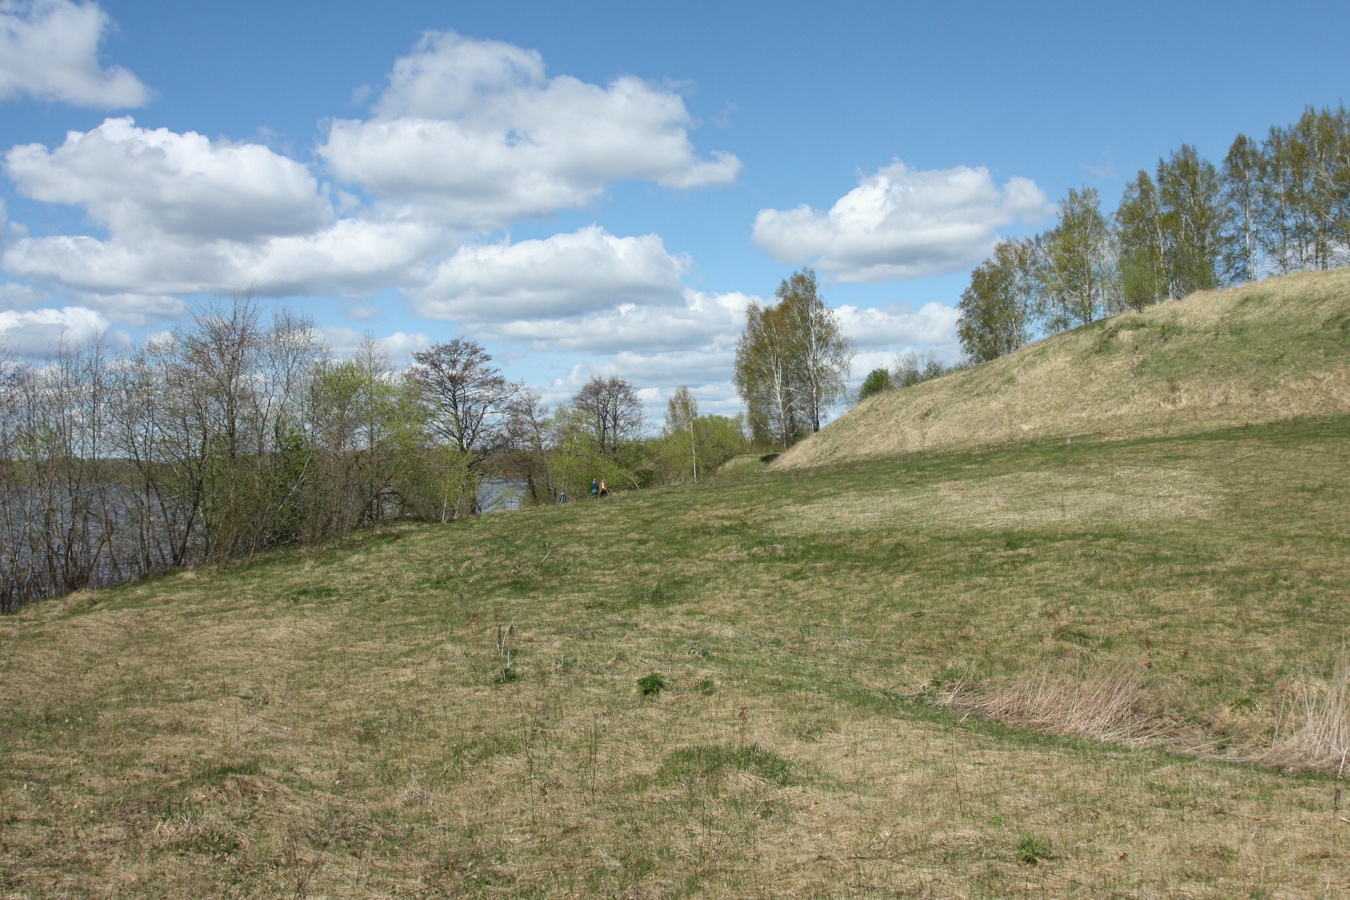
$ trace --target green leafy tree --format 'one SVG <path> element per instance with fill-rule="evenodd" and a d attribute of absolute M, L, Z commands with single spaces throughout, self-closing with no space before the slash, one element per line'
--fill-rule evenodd
<path fill-rule="evenodd" d="M 422 423 L 420 388 L 410 379 L 394 378 L 387 353 L 371 338 L 367 336 L 352 359 L 325 362 L 311 379 L 306 430 L 315 455 L 315 474 L 307 501 L 308 515 L 306 538 L 313 539 L 340 534 L 398 515 L 416 513 L 408 501 L 415 494 L 408 486 L 425 480 L 415 469 L 430 441 Z"/>
<path fill-rule="evenodd" d="M 1115 267 L 1115 234 L 1100 211 L 1097 190 L 1085 187 L 1081 191 L 1070 189 L 1066 198 L 1060 205 L 1059 224 L 1046 237 L 1045 278 L 1039 312 L 1045 328 L 1053 333 L 1090 323 L 1119 309 L 1119 282 Z"/>
<path fill-rule="evenodd" d="M 1032 312 L 1037 302 L 1041 254 L 1034 239 L 1000 241 L 992 255 L 973 270 L 970 284 L 961 295 L 957 331 L 964 351 L 971 360 L 978 363 L 994 359 L 1019 348 L 1027 342 Z"/>
<path fill-rule="evenodd" d="M 855 349 L 853 343 L 842 335 L 834 312 L 827 307 L 819 293 L 816 276 L 812 269 L 806 267 L 781 283 L 775 295 L 779 301 L 778 309 L 796 338 L 798 353 L 795 369 L 799 386 L 797 395 L 803 406 L 802 412 L 814 433 L 820 430 L 824 412 L 845 398 L 846 383 Z"/>
<path fill-rule="evenodd" d="M 698 482 L 699 476 L 698 447 L 699 443 L 698 426 L 698 402 L 687 386 L 681 386 L 669 397 L 663 434 L 669 457 L 679 461 L 673 468 L 682 474 L 685 470 L 691 473 L 693 482 Z"/>
<path fill-rule="evenodd" d="M 622 487 L 639 487 L 647 482 L 649 467 L 645 451 L 636 434 L 605 451 L 601 450 L 593 413 L 572 404 L 560 404 L 555 411 L 551 423 L 550 448 L 545 457 L 549 483 L 559 491 L 566 491 L 572 500 L 589 496 L 589 486 L 593 480 L 605 480 L 613 490 Z"/>
<path fill-rule="evenodd" d="M 747 308 L 747 327 L 738 340 L 735 362 L 734 380 L 739 394 L 746 403 L 756 439 L 786 449 L 806 434 L 805 422 L 800 413 L 799 385 L 794 372 L 797 355 L 797 342 L 787 322 L 776 308 L 751 303 Z"/>
<path fill-rule="evenodd" d="M 732 417 L 714 414 L 706 414 L 698 417 L 694 424 L 695 430 L 699 437 L 699 455 L 704 472 L 712 472 L 729 460 L 747 452 L 749 447 L 743 417 L 739 415 Z"/>
<path fill-rule="evenodd" d="M 1350 116 L 1343 105 L 1334 110 L 1306 108 L 1299 121 L 1289 128 L 1272 128 L 1263 148 L 1263 175 L 1262 226 L 1266 250 L 1275 271 L 1284 272 L 1329 268 L 1350 262 Z"/>
<path fill-rule="evenodd" d="M 574 501 L 584 497 L 584 488 L 593 478 L 597 478 L 604 465 L 604 460 L 590 431 L 585 415 L 569 404 L 558 404 L 549 422 L 545 463 L 548 481 L 559 493 L 566 492 Z"/>
<path fill-rule="evenodd" d="M 1232 143 L 1224 161 L 1222 176 L 1223 201 L 1227 206 L 1226 226 L 1223 237 L 1222 266 L 1224 280 L 1233 283 L 1257 281 L 1262 268 L 1261 229 L 1262 178 L 1263 160 L 1260 146 L 1245 135 L 1239 134 Z"/>
<path fill-rule="evenodd" d="M 682 483 L 690 480 L 698 481 L 730 459 L 745 452 L 748 446 L 742 419 L 718 415 L 699 415 L 696 400 L 687 387 L 680 387 L 669 399 L 662 435 L 650 443 L 650 455 L 663 483 Z"/>
<path fill-rule="evenodd" d="M 1119 245 L 1119 270 L 1123 303 L 1132 309 L 1140 310 L 1166 299 L 1168 294 L 1166 266 L 1167 240 L 1156 185 L 1146 170 L 1140 170 L 1135 179 L 1127 184 L 1115 216 Z"/>
<path fill-rule="evenodd" d="M 1164 231 L 1167 236 L 1166 263 L 1169 297 L 1180 298 L 1196 291 L 1218 287 L 1226 218 L 1221 179 L 1214 165 L 1201 158 L 1193 146 L 1184 145 L 1158 166 L 1158 202 Z"/>

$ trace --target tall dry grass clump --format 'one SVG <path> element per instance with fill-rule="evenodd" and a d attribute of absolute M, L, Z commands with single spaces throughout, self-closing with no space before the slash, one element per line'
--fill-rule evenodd
<path fill-rule="evenodd" d="M 1289 768 L 1345 772 L 1350 754 L 1350 652 L 1342 650 L 1335 663 L 1330 678 L 1301 677 L 1281 686 L 1274 740 L 1271 748 L 1261 760 L 1267 764 Z"/>
<path fill-rule="evenodd" d="M 1010 686 L 983 688 L 958 686 L 943 703 L 950 708 L 1002 723 L 1046 733 L 1071 735 L 1120 744 L 1141 745 L 1166 737 L 1168 732 L 1164 724 L 1144 711 L 1142 678 L 1129 667 L 1121 666 L 1105 672 L 1085 675 L 1079 672 L 1042 672 L 1025 674 Z"/>

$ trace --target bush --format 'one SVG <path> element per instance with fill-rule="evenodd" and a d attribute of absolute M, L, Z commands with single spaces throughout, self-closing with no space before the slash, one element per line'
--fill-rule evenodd
<path fill-rule="evenodd" d="M 650 696 L 658 694 L 666 685 L 664 678 L 658 673 L 651 673 L 639 679 L 637 683 L 639 690 L 643 696 Z"/>
<path fill-rule="evenodd" d="M 891 375 L 885 368 L 877 368 L 868 373 L 859 390 L 859 402 L 891 388 Z"/>

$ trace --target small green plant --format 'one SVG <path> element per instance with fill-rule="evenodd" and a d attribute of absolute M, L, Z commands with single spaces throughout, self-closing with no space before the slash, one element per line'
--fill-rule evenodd
<path fill-rule="evenodd" d="M 742 772 L 783 787 L 796 781 L 791 763 L 775 752 L 752 743 L 741 747 L 735 747 L 725 744 L 702 744 L 679 748 L 668 755 L 662 763 L 656 775 L 657 783 L 666 784 L 689 779 L 710 779 L 737 772 Z"/>
<path fill-rule="evenodd" d="M 515 681 L 519 678 L 519 674 L 517 670 L 510 666 L 505 666 L 498 674 L 495 679 L 497 684 L 507 684 Z"/>
<path fill-rule="evenodd" d="M 652 696 L 657 694 L 666 687 L 665 679 L 658 673 L 651 673 L 640 678 L 637 683 L 640 693 L 644 696 Z"/>
<path fill-rule="evenodd" d="M 1028 865 L 1037 865 L 1040 860 L 1049 858 L 1051 853 L 1049 846 L 1034 835 L 1025 834 L 1020 836 L 1016 848 L 1017 859 L 1022 863 Z"/>

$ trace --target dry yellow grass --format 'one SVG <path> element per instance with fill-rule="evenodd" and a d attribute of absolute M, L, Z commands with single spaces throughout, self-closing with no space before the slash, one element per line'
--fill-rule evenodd
<path fill-rule="evenodd" d="M 1136 746 L 1157 743 L 1170 737 L 1167 724 L 1152 710 L 1144 708 L 1146 697 L 1141 669 L 1130 666 L 1119 666 L 1104 672 L 1084 672 L 1078 667 L 1068 671 L 1042 671 L 1024 674 L 1010 687 L 974 691 L 964 684 L 954 684 L 942 702 L 945 706 L 1016 726 L 1048 733 L 1074 735 L 1107 742 Z"/>
<path fill-rule="evenodd" d="M 1201 293 L 1138 313 L 1128 313 L 1033 344 L 1003 358 L 934 381 L 876 395 L 774 461 L 777 469 L 833 465 L 854 459 L 1081 436 L 1105 438 L 1136 437 L 1350 412 L 1350 268 L 1276 278 L 1220 292 Z"/>
<path fill-rule="evenodd" d="M 872 494 L 833 496 L 797 505 L 780 513 L 777 522 L 786 533 L 871 531 L 890 523 L 921 522 L 928 526 L 960 526 L 996 529 L 1109 521 L 1145 522 L 1150 520 L 1207 517 L 1215 513 L 1217 491 L 1201 474 L 1185 469 L 1109 466 L 1070 472 L 1030 471 L 977 480 L 967 478 L 925 485 L 924 489 L 880 487 Z"/>

